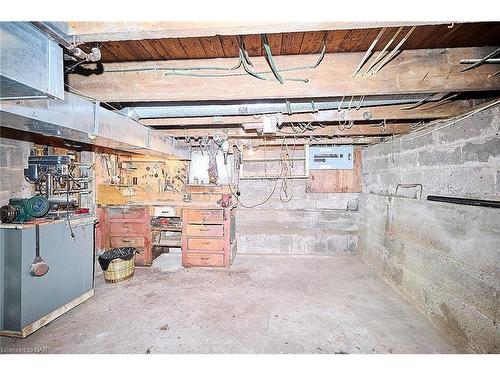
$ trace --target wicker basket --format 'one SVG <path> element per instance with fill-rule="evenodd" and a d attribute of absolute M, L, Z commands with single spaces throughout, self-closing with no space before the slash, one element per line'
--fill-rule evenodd
<path fill-rule="evenodd" d="M 104 273 L 104 278 L 107 283 L 116 283 L 130 279 L 134 274 L 135 269 L 134 264 L 135 255 L 129 260 L 115 259 L 110 262 L 108 268 Z"/>

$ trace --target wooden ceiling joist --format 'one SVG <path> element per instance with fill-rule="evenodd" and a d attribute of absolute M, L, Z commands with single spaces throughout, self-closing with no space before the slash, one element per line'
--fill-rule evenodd
<path fill-rule="evenodd" d="M 409 132 L 413 124 L 387 124 L 386 126 L 360 125 L 354 125 L 350 128 L 342 126 L 337 126 L 331 125 L 301 132 L 295 132 L 294 129 L 298 131 L 298 127 L 284 126 L 276 133 L 276 137 L 290 137 L 331 136 L 343 137 L 346 136 L 371 136 L 400 134 Z M 241 128 L 219 128 L 215 129 L 176 129 L 160 130 L 161 134 L 177 137 L 190 137 L 194 138 L 206 136 L 222 135 L 226 135 L 230 138 L 262 138 L 262 135 L 254 131 L 248 132 Z"/>
<path fill-rule="evenodd" d="M 283 123 L 314 122 L 323 122 L 375 120 L 403 120 L 407 119 L 416 120 L 446 118 L 456 116 L 473 108 L 472 102 L 467 100 L 459 100 L 454 102 L 439 104 L 431 102 L 415 109 L 403 110 L 409 105 L 392 105 L 376 107 L 363 107 L 358 110 L 354 109 L 348 111 L 328 110 L 324 110 L 312 113 L 283 114 Z M 141 123 L 153 127 L 172 127 L 177 126 L 181 127 L 200 126 L 218 126 L 251 123 L 262 121 L 263 115 L 247 116 L 227 116 L 205 117 L 166 118 L 150 119 L 141 119 Z"/>
<path fill-rule="evenodd" d="M 352 77 L 352 74 L 365 53 L 343 53 L 327 54 L 317 68 L 298 71 L 288 71 L 281 74 L 286 78 L 308 78 L 308 83 L 287 81 L 283 84 L 278 83 L 270 73 L 264 75 L 268 80 L 261 80 L 240 71 L 203 71 L 199 72 L 187 71 L 115 71 L 132 68 L 187 69 L 203 66 L 231 67 L 238 62 L 234 59 L 217 59 L 104 64 L 104 72 L 86 76 L 75 74 L 68 75 L 68 85 L 81 92 L 107 102 L 140 102 L 228 100 L 243 100 L 279 98 L 283 99 L 350 96 L 355 95 L 392 95 L 396 94 L 477 91 L 496 90 L 500 89 L 500 75 L 492 76 L 498 68 L 487 64 L 470 71 L 461 73 L 460 59 L 477 59 L 483 57 L 489 50 L 484 48 L 457 48 L 453 49 L 413 50 L 403 51 L 374 76 Z M 311 55 L 300 55 L 296 56 L 276 56 L 275 61 L 278 68 L 302 66 L 313 64 L 318 57 Z M 252 58 L 255 71 L 269 71 L 269 67 L 264 57 Z M 211 77 L 220 74 L 241 74 L 235 76 Z M 192 75 L 210 73 L 210 77 L 201 77 Z"/>
<path fill-rule="evenodd" d="M 285 23 L 279 22 L 68 22 L 66 29 L 67 34 L 78 36 L 82 42 L 96 42 L 130 40 L 174 38 L 215 36 L 260 34 L 267 33 L 312 32 L 328 30 L 344 30 L 423 25 L 434 25 L 443 24 L 443 22 L 289 22 Z"/>
<path fill-rule="evenodd" d="M 303 145 L 307 144 L 309 145 L 318 144 L 325 145 L 329 144 L 336 145 L 340 145 L 344 144 L 351 145 L 369 145 L 379 143 L 385 139 L 382 137 L 364 137 L 342 137 L 332 138 L 328 139 L 323 137 L 315 139 L 304 138 L 300 138 L 296 139 L 290 138 L 286 139 L 286 143 L 289 145 Z M 283 141 L 282 137 L 276 136 L 278 137 L 271 137 L 255 139 L 250 140 L 253 146 L 267 145 L 265 146 L 278 146 L 282 145 Z"/>

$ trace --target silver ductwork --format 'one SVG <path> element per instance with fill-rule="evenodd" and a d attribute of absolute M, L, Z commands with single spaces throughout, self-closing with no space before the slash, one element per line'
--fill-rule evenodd
<path fill-rule="evenodd" d="M 0 22 L 0 99 L 21 99 L 52 98 L 64 99 L 63 63 L 63 52 L 58 44 L 27 22 Z"/>
<path fill-rule="evenodd" d="M 352 97 L 305 100 L 261 102 L 257 103 L 219 104 L 204 104 L 200 105 L 194 104 L 173 104 L 158 106 L 125 107 L 121 112 L 130 117 L 139 119 L 160 118 L 191 117 L 220 116 L 250 115 L 279 113 L 286 114 L 316 112 L 320 110 L 345 109 L 353 109 L 365 107 L 417 103 L 428 96 L 428 94 L 414 94 L 416 95 L 382 96 L 374 96 L 366 97 L 358 96 Z"/>
<path fill-rule="evenodd" d="M 158 131 L 137 123 L 137 122 L 118 113 L 104 109 L 97 102 L 93 102 L 70 93 L 65 93 L 64 101 L 51 99 L 41 100 L 9 101 L 0 101 L 0 126 L 64 139 L 76 142 L 94 145 L 128 152 L 152 155 L 159 155 L 188 160 L 190 156 L 189 149 L 177 142 L 174 138 L 163 135 Z"/>
<path fill-rule="evenodd" d="M 101 52 L 99 47 L 93 47 L 90 53 L 86 53 L 80 48 L 76 46 L 77 38 L 69 36 L 58 27 L 57 23 L 47 22 L 31 22 L 33 26 L 34 26 L 61 45 L 71 53 L 75 58 L 86 61 L 91 62 L 98 62 L 101 58 Z"/>

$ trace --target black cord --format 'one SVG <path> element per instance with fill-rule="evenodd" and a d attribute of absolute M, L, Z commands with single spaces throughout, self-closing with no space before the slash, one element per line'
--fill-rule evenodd
<path fill-rule="evenodd" d="M 71 237 L 74 241 L 76 238 L 76 237 L 73 231 L 70 220 L 69 209 L 69 179 L 67 179 L 66 184 L 67 189 L 66 190 L 66 195 L 67 199 L 66 206 L 67 219 L 69 228 L 70 230 Z"/>

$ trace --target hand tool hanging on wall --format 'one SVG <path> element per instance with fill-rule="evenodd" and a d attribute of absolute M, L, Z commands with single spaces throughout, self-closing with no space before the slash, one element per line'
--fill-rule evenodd
<path fill-rule="evenodd" d="M 48 264 L 46 264 L 40 255 L 40 245 L 39 224 L 36 224 L 35 229 L 36 240 L 35 241 L 36 256 L 29 270 L 31 276 L 38 277 L 44 276 L 48 272 L 49 268 Z"/>

